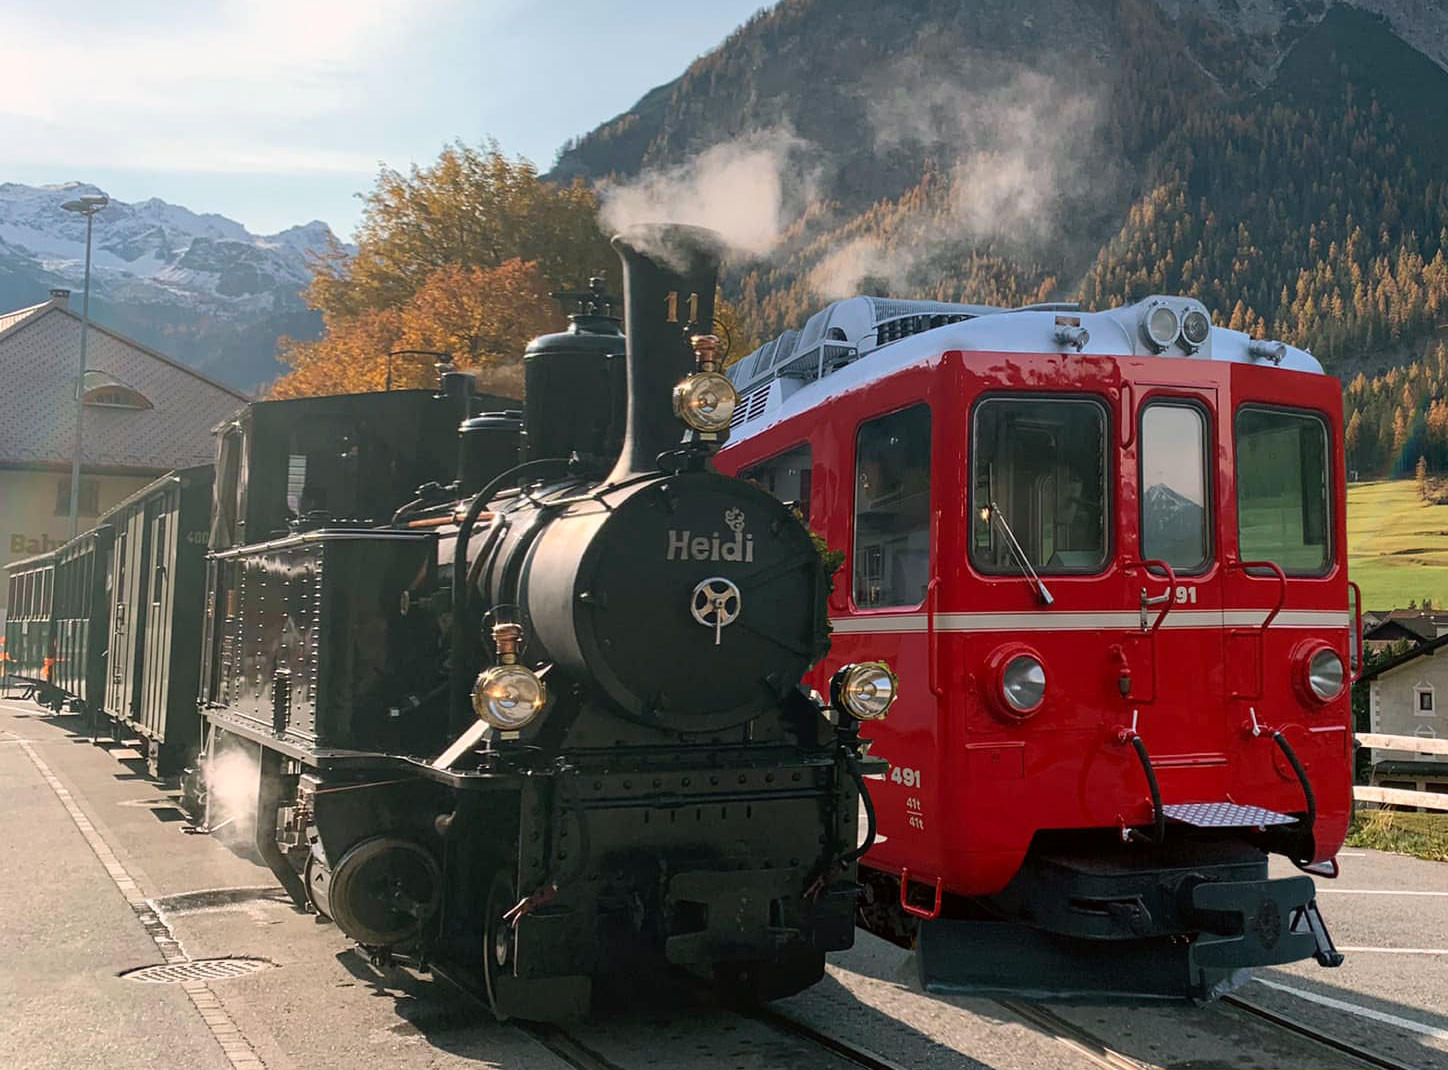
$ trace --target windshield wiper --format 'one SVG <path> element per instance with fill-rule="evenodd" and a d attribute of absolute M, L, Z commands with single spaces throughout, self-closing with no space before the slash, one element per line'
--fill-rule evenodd
<path fill-rule="evenodd" d="M 1006 539 L 1013 556 L 1035 590 L 1042 604 L 1049 607 L 1054 603 L 1054 599 L 1044 583 L 1030 563 L 998 505 L 992 500 L 987 508 L 988 518 L 991 522 L 998 524 Z"/>

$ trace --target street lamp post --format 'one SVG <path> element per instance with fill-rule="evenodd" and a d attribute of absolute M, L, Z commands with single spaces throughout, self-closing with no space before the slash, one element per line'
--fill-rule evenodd
<path fill-rule="evenodd" d="M 77 535 L 81 462 L 83 443 L 84 383 L 87 364 L 86 351 L 89 327 L 88 309 L 91 265 L 91 240 L 94 215 L 109 205 L 109 198 L 105 195 L 87 195 L 61 204 L 62 209 L 84 215 L 87 221 L 81 337 L 78 374 L 75 389 L 75 434 L 72 464 L 69 511 L 69 531 L 71 539 Z"/>

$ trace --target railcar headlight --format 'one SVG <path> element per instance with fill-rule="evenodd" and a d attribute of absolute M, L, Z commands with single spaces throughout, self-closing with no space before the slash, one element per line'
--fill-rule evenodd
<path fill-rule="evenodd" d="M 1342 660 L 1334 650 L 1323 648 L 1314 653 L 1307 665 L 1307 682 L 1310 689 L 1317 698 L 1325 702 L 1333 700 L 1341 694 L 1345 681 L 1345 670 Z"/>
<path fill-rule="evenodd" d="M 1199 309 L 1191 309 L 1182 319 L 1182 336 L 1186 343 L 1194 349 L 1205 343 L 1210 332 L 1210 321 L 1207 315 Z"/>
<path fill-rule="evenodd" d="M 831 704 L 861 721 L 881 720 L 885 717 L 897 697 L 898 678 L 883 660 L 846 664 L 833 675 L 831 682 Z"/>
<path fill-rule="evenodd" d="M 723 374 L 711 371 L 693 372 L 676 385 L 673 392 L 674 414 L 693 430 L 706 433 L 715 433 L 727 430 L 739 399 L 733 383 Z"/>
<path fill-rule="evenodd" d="M 502 664 L 486 670 L 477 679 L 472 694 L 473 707 L 478 717 L 491 726 L 502 731 L 515 731 L 527 725 L 545 705 L 547 700 L 546 685 L 536 674 L 524 666 L 515 664 Z"/>
<path fill-rule="evenodd" d="M 1171 306 L 1164 304 L 1156 304 L 1149 309 L 1142 323 L 1142 332 L 1147 342 L 1158 352 L 1163 351 L 1176 342 L 1181 332 L 1182 325 L 1175 310 Z"/>
<path fill-rule="evenodd" d="M 1006 702 L 1015 711 L 1022 713 L 1030 712 L 1040 705 L 1044 697 L 1046 678 L 1044 667 L 1039 660 L 1029 654 L 1021 654 L 1011 659 L 1001 673 L 1001 691 Z"/>

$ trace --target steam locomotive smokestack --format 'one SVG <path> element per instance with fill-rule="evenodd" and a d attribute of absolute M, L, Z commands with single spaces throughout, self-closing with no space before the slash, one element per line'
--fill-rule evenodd
<path fill-rule="evenodd" d="M 649 224 L 629 228 L 611 240 L 623 263 L 628 402 L 624 444 L 609 481 L 614 482 L 658 470 L 657 456 L 679 446 L 685 430 L 673 413 L 671 403 L 672 388 L 695 367 L 689 335 L 713 333 L 714 303 L 723 245 L 720 235 L 711 230 L 685 225 Z"/>

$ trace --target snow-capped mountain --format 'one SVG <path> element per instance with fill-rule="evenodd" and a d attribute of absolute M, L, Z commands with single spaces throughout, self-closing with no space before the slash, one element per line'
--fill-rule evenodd
<path fill-rule="evenodd" d="M 1204 511 L 1202 506 L 1162 483 L 1154 483 L 1146 489 L 1143 502 L 1144 527 L 1143 532 L 1143 544 L 1149 549 L 1147 556 L 1179 561 L 1189 561 L 1205 547 Z"/>
<path fill-rule="evenodd" d="M 132 204 L 115 200 L 95 218 L 92 254 L 92 313 L 101 322 L 229 383 L 249 388 L 273 378 L 279 370 L 273 358 L 277 336 L 313 337 L 319 328 L 316 315 L 306 310 L 299 294 L 311 278 L 307 254 L 326 250 L 335 239 L 328 225 L 316 220 L 272 235 L 253 235 L 240 223 L 217 214 L 203 214 L 154 198 Z M 84 217 L 62 210 L 63 202 L 85 195 L 105 192 L 90 184 L 73 182 L 43 187 L 0 182 L 0 312 L 43 301 L 50 287 L 65 286 L 79 292 L 83 281 L 86 223 Z"/>

